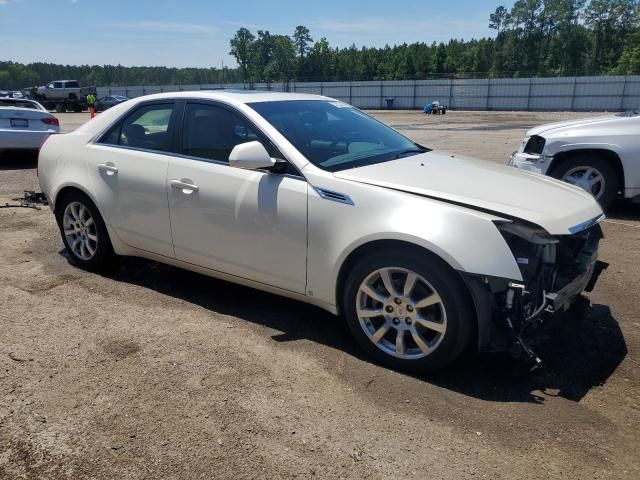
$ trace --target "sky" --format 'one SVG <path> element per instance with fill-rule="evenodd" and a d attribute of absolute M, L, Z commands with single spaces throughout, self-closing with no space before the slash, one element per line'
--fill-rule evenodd
<path fill-rule="evenodd" d="M 0 0 L 0 59 L 26 63 L 38 61 L 65 64 L 109 64 L 184 67 L 206 67 L 235 66 L 235 61 L 229 54 L 229 40 L 238 28 L 244 26 L 255 32 L 260 29 L 275 33 L 291 35 L 297 25 L 306 25 L 315 40 L 326 37 L 332 46 L 383 46 L 420 41 L 428 43 L 458 38 L 470 39 L 496 35 L 488 26 L 488 15 L 499 5 L 511 6 L 514 1 L 488 0 L 245 0 L 238 1 L 188 0 Z"/>

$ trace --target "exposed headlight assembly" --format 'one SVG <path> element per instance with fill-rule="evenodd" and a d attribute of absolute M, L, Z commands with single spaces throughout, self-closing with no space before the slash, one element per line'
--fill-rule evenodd
<path fill-rule="evenodd" d="M 528 284 L 540 271 L 541 264 L 551 264 L 555 263 L 556 257 L 556 245 L 559 241 L 543 229 L 534 225 L 516 221 L 514 222 L 496 222 L 496 226 L 502 235 L 510 249 L 519 267 L 525 283 Z"/>
<path fill-rule="evenodd" d="M 543 245 L 553 243 L 558 243 L 557 239 L 549 234 L 543 229 L 534 225 L 531 225 L 520 222 L 515 222 L 496 222 L 497 227 L 503 235 L 506 233 L 520 238 L 537 245 Z"/>

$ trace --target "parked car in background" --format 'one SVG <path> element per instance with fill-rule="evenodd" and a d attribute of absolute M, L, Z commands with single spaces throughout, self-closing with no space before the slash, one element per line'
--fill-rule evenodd
<path fill-rule="evenodd" d="M 111 254 L 141 256 L 311 303 L 344 316 L 355 338 L 373 357 L 392 366 L 411 370 L 436 369 L 454 360 L 468 346 L 490 351 L 514 349 L 538 364 L 539 360 L 527 345 L 527 331 L 552 312 L 563 312 L 585 288 L 591 288 L 600 268 L 597 259 L 602 210 L 592 196 L 578 188 L 493 163 L 455 156 L 425 148 L 348 104 L 321 96 L 289 93 L 228 91 L 167 93 L 136 98 L 111 109 L 69 134 L 50 137 L 39 154 L 39 181 L 59 224 L 62 240 L 73 263 L 93 271 L 108 266 Z"/>
<path fill-rule="evenodd" d="M 512 166 L 556 178 L 580 187 L 592 194 L 604 208 L 608 207 L 618 198 L 635 199 L 640 201 L 640 114 L 636 111 L 616 115 L 546 124 L 529 130 L 518 150 L 512 153 L 507 163 Z"/>
<path fill-rule="evenodd" d="M 57 118 L 46 111 L 43 106 L 33 100 L 8 98 L 0 98 L 0 151 L 11 150 L 38 150 L 49 135 L 59 133 L 59 122 Z"/>
<path fill-rule="evenodd" d="M 104 111 L 112 107 L 130 99 L 124 96 L 116 95 L 110 95 L 99 98 L 96 102 L 96 111 Z"/>
<path fill-rule="evenodd" d="M 16 99 L 24 98 L 23 92 L 21 91 L 0 91 L 0 98 L 18 98 Z"/>

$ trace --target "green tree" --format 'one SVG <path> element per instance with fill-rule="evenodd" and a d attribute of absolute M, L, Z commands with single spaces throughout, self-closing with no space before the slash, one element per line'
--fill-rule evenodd
<path fill-rule="evenodd" d="M 508 16 L 508 10 L 503 6 L 498 6 L 494 12 L 490 14 L 489 28 L 497 30 L 498 37 L 499 36 L 502 28 L 505 24 Z"/>
<path fill-rule="evenodd" d="M 308 53 L 310 49 L 310 45 L 313 41 L 308 28 L 301 25 L 297 26 L 293 35 L 293 40 L 295 47 L 296 53 L 301 60 Z"/>
<path fill-rule="evenodd" d="M 251 58 L 252 47 L 256 37 L 245 27 L 239 29 L 230 41 L 231 51 L 230 49 L 230 54 L 235 57 L 242 74 L 242 79 L 245 83 L 249 77 L 249 73 Z"/>

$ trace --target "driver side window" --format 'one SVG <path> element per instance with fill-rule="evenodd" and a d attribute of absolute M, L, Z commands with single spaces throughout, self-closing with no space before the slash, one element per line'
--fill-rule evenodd
<path fill-rule="evenodd" d="M 226 109 L 212 105 L 192 103 L 187 103 L 185 108 L 182 141 L 182 150 L 185 155 L 202 159 L 228 162 L 230 153 L 236 145 L 252 141 L 259 141 L 258 135 L 240 116 Z"/>

